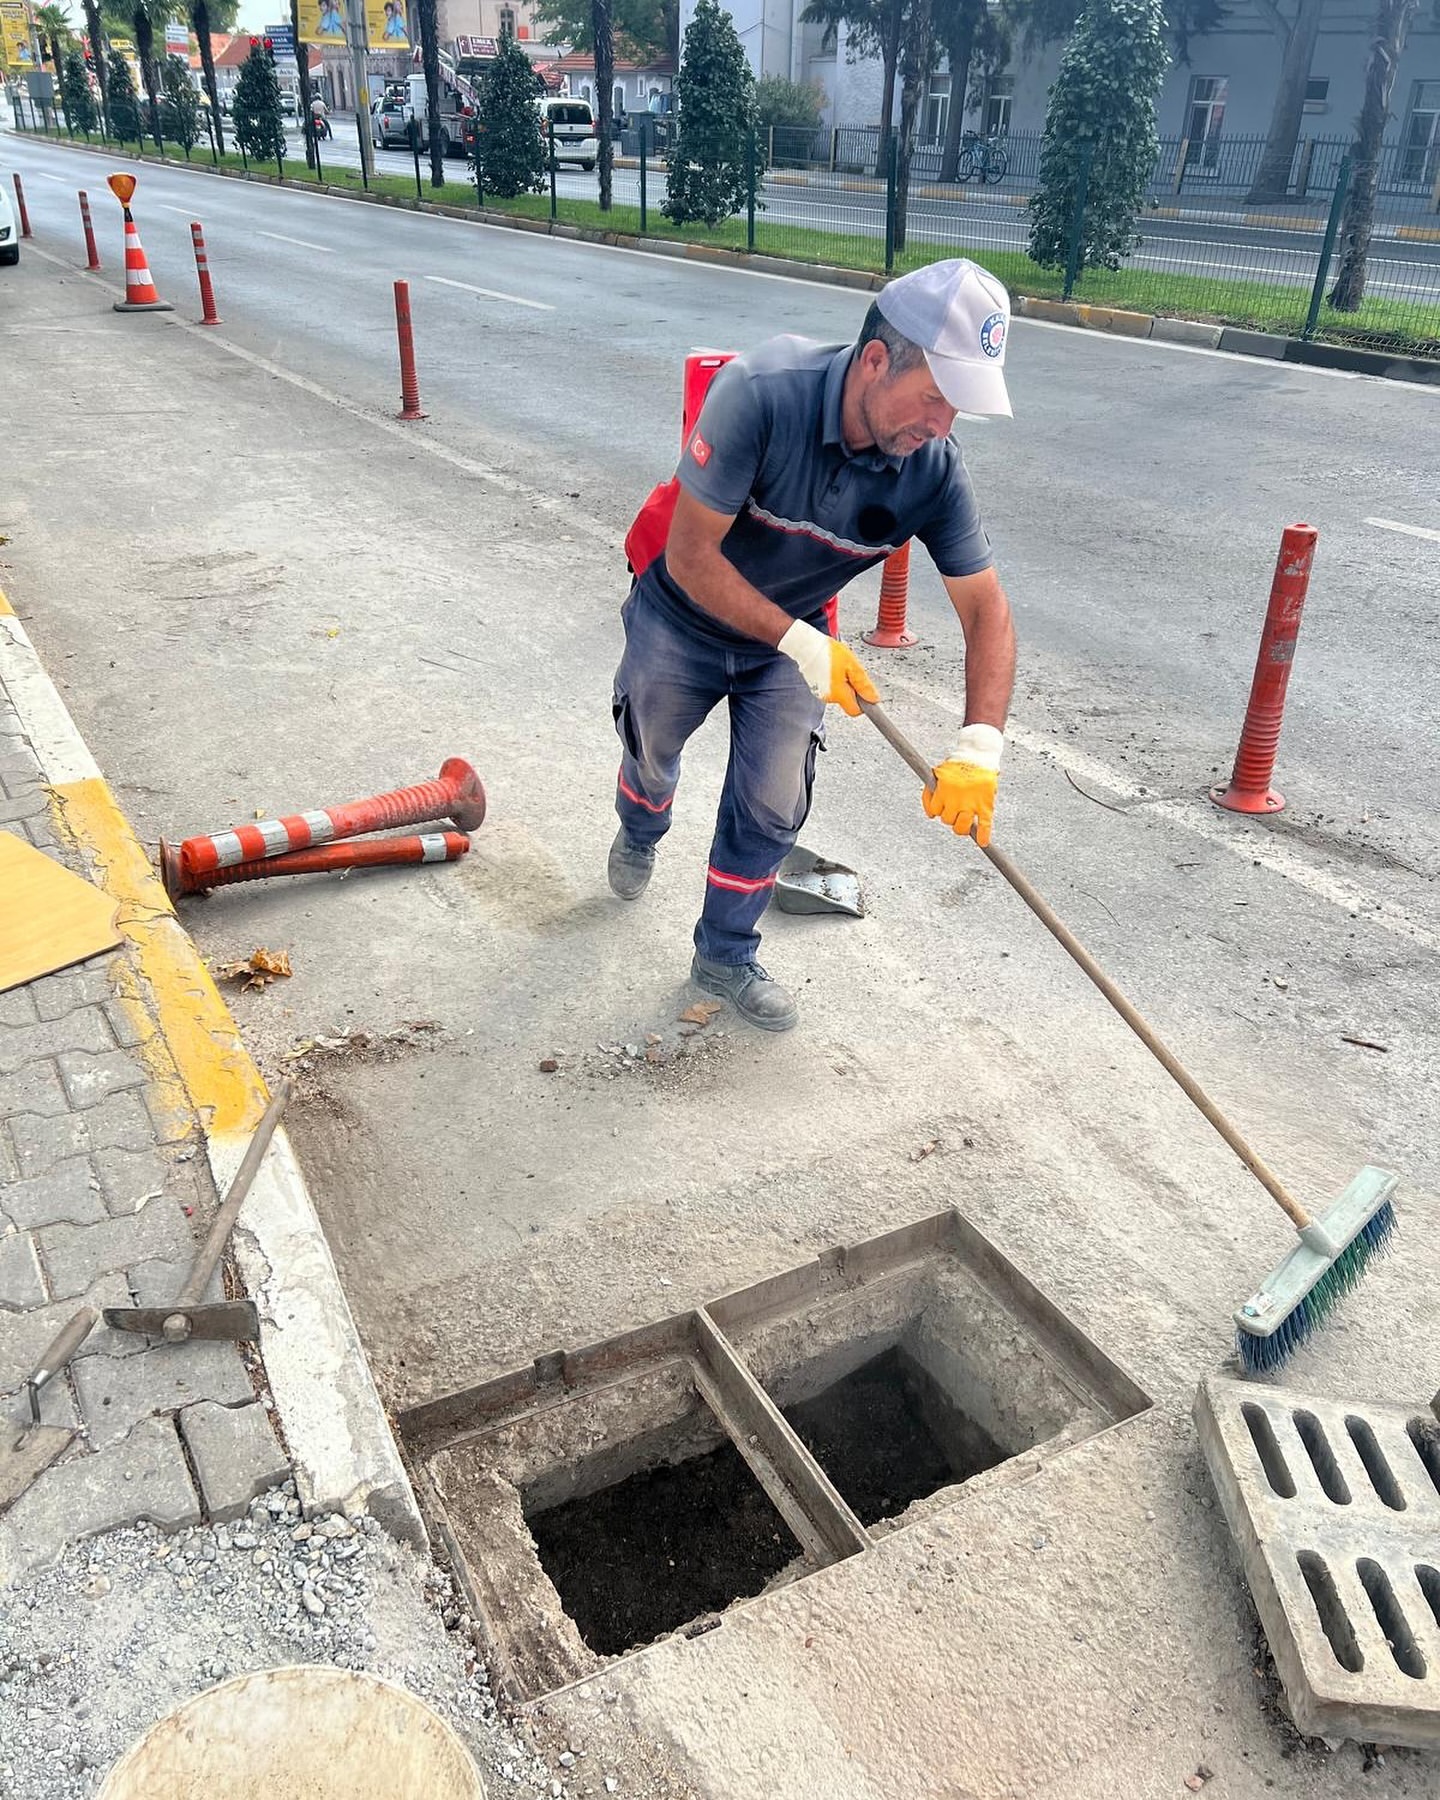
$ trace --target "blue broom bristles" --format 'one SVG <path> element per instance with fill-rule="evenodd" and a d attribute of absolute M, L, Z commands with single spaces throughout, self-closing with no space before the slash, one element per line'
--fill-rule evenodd
<path fill-rule="evenodd" d="M 1373 1257 L 1386 1251 L 1398 1225 L 1393 1205 L 1388 1199 L 1340 1252 L 1307 1293 L 1269 1335 L 1259 1337 L 1242 1329 L 1237 1331 L 1237 1353 L 1247 1373 L 1262 1374 L 1276 1371 L 1321 1327 L 1338 1301 L 1359 1284 Z"/>

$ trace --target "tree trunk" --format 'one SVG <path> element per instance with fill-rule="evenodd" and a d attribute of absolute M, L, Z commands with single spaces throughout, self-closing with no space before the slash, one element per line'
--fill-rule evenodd
<path fill-rule="evenodd" d="M 93 67 L 99 89 L 99 108 L 103 135 L 109 137 L 108 96 L 108 85 L 106 79 L 106 47 L 98 0 L 84 0 L 84 9 Z"/>
<path fill-rule="evenodd" d="M 960 22 L 946 43 L 951 79 L 951 92 L 939 174 L 940 182 L 955 182 L 962 134 L 966 94 L 975 38 L 975 19 L 973 13 L 967 5 Z"/>
<path fill-rule="evenodd" d="M 197 38 L 201 57 L 203 81 L 210 104 L 211 121 L 217 154 L 223 155 L 225 151 L 207 0 L 193 0 L 190 9 L 190 21 Z"/>
<path fill-rule="evenodd" d="M 895 248 L 897 255 L 904 250 L 911 166 L 918 119 L 922 111 L 926 84 L 934 59 L 934 41 L 932 27 L 932 0 L 911 0 L 904 41 L 901 116 L 896 191 Z"/>
<path fill-rule="evenodd" d="M 153 26 L 142 1 L 135 8 L 133 15 L 136 43 L 149 110 L 151 131 L 158 150 L 163 151 L 163 140 L 160 123 L 158 88 L 158 71 L 155 63 Z"/>
<path fill-rule="evenodd" d="M 1378 181 L 1381 146 L 1395 77 L 1409 27 L 1419 0 L 1380 0 L 1366 69 L 1364 95 L 1352 157 L 1351 185 L 1342 221 L 1338 273 L 1328 304 L 1337 311 L 1358 311 L 1364 296 L 1368 255 Z"/>
<path fill-rule="evenodd" d="M 1289 191 L 1293 161 L 1302 123 L 1306 89 L 1323 12 L 1325 0 L 1298 0 L 1298 11 L 1285 44 L 1280 77 L 1265 147 L 1255 178 L 1245 198 L 1249 204 L 1283 200 Z"/>
<path fill-rule="evenodd" d="M 882 42 L 883 78 L 880 128 L 875 172 L 878 179 L 885 179 L 888 137 L 892 122 L 895 90 L 900 49 L 905 0 L 891 0 Z"/>
<path fill-rule="evenodd" d="M 612 5 L 610 0 L 592 0 L 591 17 L 596 84 L 599 181 L 598 185 L 599 205 L 602 212 L 608 212 L 612 205 L 614 47 Z"/>
<path fill-rule="evenodd" d="M 426 94 L 427 130 L 429 143 L 431 187 L 435 189 L 443 188 L 445 179 L 440 108 L 440 79 L 438 22 L 436 0 L 419 0 L 414 12 L 419 28 L 422 65 Z"/>
<path fill-rule="evenodd" d="M 308 47 L 301 40 L 297 0 L 290 0 L 290 18 L 296 59 L 298 88 L 298 115 L 304 143 L 307 167 L 314 168 L 316 164 L 317 131 L 310 108 L 313 94 L 309 76 Z"/>

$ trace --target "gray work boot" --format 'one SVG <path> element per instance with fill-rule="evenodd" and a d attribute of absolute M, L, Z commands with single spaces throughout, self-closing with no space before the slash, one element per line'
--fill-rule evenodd
<path fill-rule="evenodd" d="M 789 992 L 772 979 L 758 963 L 725 964 L 713 962 L 701 956 L 697 950 L 692 963 L 691 982 L 704 991 L 728 1000 L 744 1020 L 758 1028 L 770 1031 L 783 1031 L 791 1028 L 798 1022 L 798 1007 Z"/>
<path fill-rule="evenodd" d="M 607 874 L 610 887 L 617 896 L 628 901 L 637 899 L 649 883 L 654 867 L 656 852 L 654 847 L 636 845 L 630 840 L 622 826 L 609 851 Z"/>

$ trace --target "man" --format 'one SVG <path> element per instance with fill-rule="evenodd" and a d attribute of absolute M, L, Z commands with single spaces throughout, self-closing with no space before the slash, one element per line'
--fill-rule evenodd
<path fill-rule="evenodd" d="M 317 90 L 313 95 L 310 107 L 314 132 L 319 138 L 328 138 L 330 134 L 327 105 L 322 95 Z"/>
<path fill-rule="evenodd" d="M 854 346 L 821 346 L 797 337 L 778 337 L 724 366 L 713 383 L 677 468 L 679 492 L 663 553 L 641 572 L 622 610 L 627 642 L 614 685 L 614 714 L 623 749 L 615 803 L 621 826 L 609 855 L 609 884 L 620 898 L 637 900 L 652 876 L 657 846 L 669 826 L 684 743 L 721 698 L 729 701 L 731 744 L 690 979 L 704 991 L 724 998 L 752 1025 L 778 1032 L 796 1024 L 795 1000 L 757 963 L 758 920 L 807 814 L 826 704 L 856 716 L 877 691 L 854 653 L 823 631 L 825 601 L 839 588 L 915 535 L 927 546 L 959 618 L 966 640 L 966 723 L 923 808 L 961 833 L 988 842 L 1014 667 L 1014 631 L 959 449 L 948 437 L 957 413 L 1011 416 L 1003 369 L 1010 310 L 1004 285 L 964 259 L 936 263 L 893 281 L 877 296 Z"/>

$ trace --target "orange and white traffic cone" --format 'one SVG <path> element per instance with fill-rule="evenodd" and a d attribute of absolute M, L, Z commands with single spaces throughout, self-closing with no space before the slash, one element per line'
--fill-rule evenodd
<path fill-rule="evenodd" d="M 158 295 L 129 205 L 136 184 L 134 176 L 122 172 L 108 176 L 106 182 L 121 202 L 124 215 L 124 237 L 126 298 L 113 304 L 116 312 L 173 310 L 173 306 Z"/>

